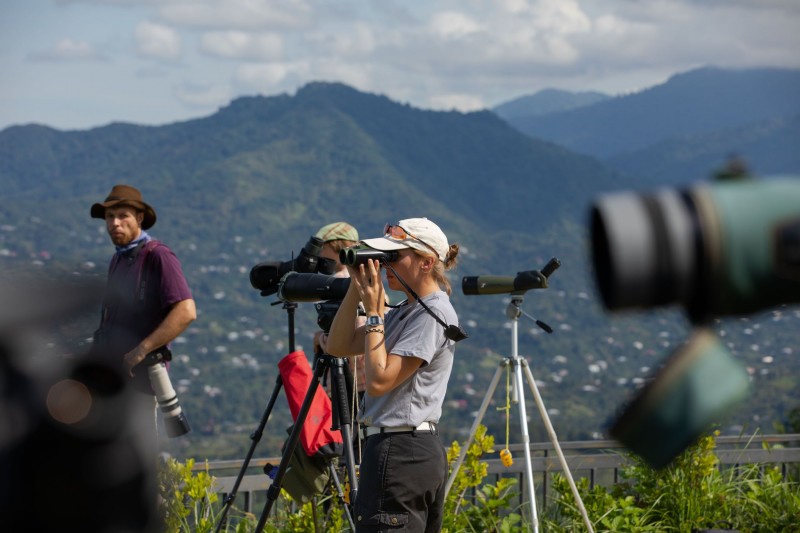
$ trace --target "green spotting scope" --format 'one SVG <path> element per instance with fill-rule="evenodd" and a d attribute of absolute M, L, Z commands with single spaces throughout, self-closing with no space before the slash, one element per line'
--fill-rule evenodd
<path fill-rule="evenodd" d="M 723 315 L 743 315 L 781 304 L 800 302 L 800 177 L 775 178 L 701 184 L 682 190 L 666 189 L 644 194 L 629 192 L 607 194 L 596 200 L 590 212 L 591 251 L 597 285 L 604 304 L 611 311 L 678 304 L 683 305 L 692 321 L 698 323 Z"/>
<path fill-rule="evenodd" d="M 750 314 L 775 306 L 800 302 L 800 177 L 779 177 L 699 184 L 682 190 L 664 189 L 649 193 L 621 192 L 600 196 L 590 209 L 591 250 L 596 282 L 603 304 L 610 311 L 681 304 L 695 327 L 686 343 L 669 356 L 650 382 L 629 401 L 611 423 L 608 433 L 657 469 L 665 466 L 714 424 L 721 422 L 745 396 L 750 378 L 706 325 L 713 317 Z"/>

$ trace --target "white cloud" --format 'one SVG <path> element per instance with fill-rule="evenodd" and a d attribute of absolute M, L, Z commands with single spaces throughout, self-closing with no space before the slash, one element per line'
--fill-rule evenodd
<path fill-rule="evenodd" d="M 54 62 L 63 61 L 105 61 L 107 58 L 96 50 L 93 46 L 86 42 L 78 41 L 68 38 L 64 38 L 59 41 L 49 50 L 42 52 L 28 54 L 29 59 L 36 61 L 50 61 Z"/>
<path fill-rule="evenodd" d="M 343 0 L 59 0 L 47 2 L 47 22 L 38 10 L 17 8 L 21 27 L 36 29 L 0 34 L 0 46 L 5 50 L 33 50 L 47 48 L 54 36 L 70 35 L 47 51 L 25 56 L 39 62 L 37 75 L 54 79 L 61 74 L 47 62 L 78 61 L 84 77 L 104 80 L 105 86 L 129 87 L 131 80 L 120 73 L 130 73 L 149 95 L 164 95 L 157 121 L 169 119 L 163 110 L 171 110 L 182 119 L 204 103 L 241 94 L 290 92 L 311 81 L 337 81 L 419 107 L 469 111 L 550 87 L 572 90 L 599 90 L 613 94 L 645 88 L 664 81 L 668 76 L 700 66 L 745 67 L 768 66 L 800 68 L 800 2 L 796 0 L 397 0 L 389 1 Z M 18 102 L 39 85 L 35 76 L 25 79 L 17 74 L 14 83 Z M 16 121 L 43 116 L 32 100 L 12 116 Z M 140 56 L 161 60 L 144 64 L 125 53 L 131 33 Z M 0 56 L 0 67 L 13 74 L 14 56 Z M 127 117 L 121 107 L 119 115 L 94 120 L 99 123 Z M 92 61 L 107 60 L 102 71 Z"/>
<path fill-rule="evenodd" d="M 449 110 L 474 111 L 486 108 L 488 106 L 480 98 L 469 94 L 458 94 L 452 93 L 450 94 L 442 94 L 431 97 L 428 101 L 431 108 L 441 110 Z"/>
<path fill-rule="evenodd" d="M 144 21 L 136 25 L 135 35 L 138 52 L 145 56 L 163 60 L 168 60 L 172 61 L 180 58 L 182 49 L 180 36 L 176 30 L 170 27 L 160 24 Z"/>
<path fill-rule="evenodd" d="M 292 29 L 307 27 L 314 14 L 312 7 L 304 0 L 295 0 L 288 2 L 277 0 L 200 0 L 196 1 L 186 0 L 174 0 L 163 4 L 159 11 L 161 18 L 172 24 L 185 27 L 234 30 L 232 29 L 269 30 Z"/>
<path fill-rule="evenodd" d="M 239 66 L 236 71 L 236 80 L 245 86 L 273 94 L 275 86 L 279 84 L 291 73 L 296 71 L 297 67 L 288 64 L 276 63 L 246 63 Z"/>
<path fill-rule="evenodd" d="M 187 105 L 204 109 L 220 107 L 230 102 L 233 96 L 229 87 L 220 85 L 204 86 L 191 85 L 187 84 L 175 90 L 175 96 L 181 102 Z"/>
<path fill-rule="evenodd" d="M 203 34 L 200 44 L 201 50 L 209 54 L 219 57 L 233 59 L 270 61 L 279 60 L 283 55 L 283 40 L 280 35 L 272 33 L 257 34 L 240 31 L 216 31 Z"/>
<path fill-rule="evenodd" d="M 380 92 L 383 84 L 375 82 L 376 76 L 372 73 L 373 65 L 356 62 L 330 60 L 326 60 L 312 65 L 314 73 L 319 75 L 315 79 L 327 81 L 339 81 L 361 90 Z"/>
<path fill-rule="evenodd" d="M 363 22 L 354 21 L 345 31 L 338 31 L 334 32 L 327 30 L 304 32 L 302 40 L 314 50 L 313 57 L 331 57 L 341 61 L 361 61 L 365 59 L 374 61 L 380 58 L 368 56 L 375 51 L 376 47 L 385 37 L 381 35 L 376 35 L 376 30 L 380 33 L 380 28 L 374 28 Z"/>
<path fill-rule="evenodd" d="M 480 24 L 470 17 L 462 13 L 450 11 L 436 13 L 432 18 L 430 25 L 431 31 L 439 37 L 446 40 L 457 39 L 479 32 L 483 29 Z"/>

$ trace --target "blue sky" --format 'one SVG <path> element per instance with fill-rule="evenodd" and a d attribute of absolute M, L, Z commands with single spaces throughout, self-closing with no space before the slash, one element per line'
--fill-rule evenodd
<path fill-rule="evenodd" d="M 336 81 L 424 109 L 454 109 L 469 111 L 488 107 L 546 88 L 601 91 L 611 94 L 628 93 L 661 83 L 673 74 L 706 65 L 736 68 L 767 66 L 800 69 L 800 0 L 288 0 L 4 0 L 0 6 L 0 130 L 15 124 L 40 123 L 60 129 L 85 129 L 115 122 L 157 125 L 209 115 L 241 95 L 292 93 L 310 81 Z"/>

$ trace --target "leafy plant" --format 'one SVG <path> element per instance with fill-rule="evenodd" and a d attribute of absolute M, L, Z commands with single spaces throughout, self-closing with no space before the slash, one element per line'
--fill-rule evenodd
<path fill-rule="evenodd" d="M 741 532 L 800 532 L 800 485 L 784 479 L 778 468 L 755 464 L 720 470 L 714 434 L 702 438 L 664 469 L 654 470 L 635 456 L 630 456 L 630 464 L 621 471 L 624 482 L 608 487 L 596 486 L 590 489 L 586 478 L 578 482 L 579 492 L 596 531 L 675 531 L 685 533 L 700 529 L 734 529 Z M 570 490 L 563 476 L 555 475 L 553 485 L 557 495 L 549 508 L 548 531 L 573 531 L 582 529 Z"/>
<path fill-rule="evenodd" d="M 709 435 L 702 438 L 693 446 L 675 459 L 672 464 L 662 470 L 654 470 L 637 458 L 632 458 L 632 464 L 621 471 L 623 478 L 631 481 L 619 484 L 612 489 L 616 495 L 634 496 L 638 505 L 651 508 L 656 521 L 663 522 L 665 527 L 672 527 L 678 530 L 687 529 L 718 527 L 730 518 L 732 501 L 730 486 L 723 477 L 718 467 L 718 459 L 715 453 L 716 442 L 713 435 Z"/>
<path fill-rule="evenodd" d="M 524 531 L 522 516 L 516 512 L 511 502 L 518 494 L 515 488 L 517 480 L 509 478 L 500 478 L 496 484 L 483 484 L 488 471 L 488 465 L 483 459 L 486 454 L 494 452 L 494 437 L 488 434 L 485 426 L 479 425 L 475 433 L 474 441 L 470 446 L 456 476 L 445 504 L 445 512 L 442 531 L 447 532 L 471 531 L 475 532 L 496 531 L 509 532 Z M 452 465 L 461 452 L 461 447 L 457 442 L 453 442 L 447 453 L 448 462 Z"/>
<path fill-rule="evenodd" d="M 638 505 L 635 497 L 628 495 L 612 495 L 605 487 L 597 486 L 590 489 L 588 478 L 580 478 L 576 483 L 584 507 L 596 531 L 623 531 L 633 533 L 642 533 L 660 530 L 660 523 L 652 517 L 652 512 Z M 585 525 L 566 478 L 560 474 L 554 474 L 553 479 L 553 488 L 557 494 L 549 506 L 543 522 L 547 531 L 566 532 L 585 530 Z"/>
<path fill-rule="evenodd" d="M 208 463 L 204 471 L 194 471 L 194 459 L 188 459 L 183 465 L 172 457 L 159 462 L 158 479 L 161 512 L 165 532 L 172 533 L 184 532 L 207 533 L 214 531 L 221 514 L 220 507 L 215 505 L 220 498 L 214 487 L 216 481 L 208 472 Z M 238 522 L 235 526 L 235 533 L 246 533 L 253 530 L 255 523 L 253 515 L 231 508 L 234 514 L 229 514 L 228 523 L 233 523 L 238 514 Z"/>

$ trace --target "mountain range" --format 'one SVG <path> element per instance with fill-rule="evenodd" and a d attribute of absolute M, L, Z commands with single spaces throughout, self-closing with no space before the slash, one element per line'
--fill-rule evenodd
<path fill-rule="evenodd" d="M 61 131 L 42 125 L 19 125 L 0 131 L 0 260 L 4 279 L 73 276 L 101 278 L 113 250 L 100 221 L 89 218 L 89 208 L 118 183 L 135 184 L 158 212 L 159 222 L 150 233 L 170 244 L 181 260 L 198 304 L 199 319 L 175 346 L 178 356 L 171 373 L 195 432 L 170 444 L 175 453 L 211 459 L 241 457 L 276 376 L 276 363 L 289 349 L 288 314 L 250 285 L 249 270 L 259 262 L 291 259 L 321 225 L 341 219 L 356 225 L 364 238 L 378 235 L 386 222 L 423 215 L 439 223 L 451 239 L 461 245 L 460 264 L 453 279 L 453 300 L 470 338 L 459 344 L 443 428 L 444 439 L 462 437 L 489 381 L 511 345 L 508 296 L 464 296 L 457 275 L 510 275 L 543 267 L 552 256 L 562 261 L 546 289 L 528 292 L 520 325 L 520 351 L 531 359 L 546 402 L 563 439 L 598 437 L 617 406 L 687 334 L 688 324 L 678 309 L 654 310 L 622 316 L 608 315 L 596 300 L 588 251 L 586 216 L 593 197 L 614 189 L 680 185 L 707 178 L 736 153 L 755 170 L 799 174 L 797 139 L 800 72 L 772 70 L 732 71 L 709 68 L 680 74 L 660 86 L 622 97 L 563 98 L 556 110 L 535 109 L 537 100 L 474 113 L 425 111 L 336 83 L 310 83 L 291 95 L 241 97 L 207 117 L 157 127 L 118 123 L 82 131 Z M 770 388 L 758 388 L 737 424 L 778 422 L 795 404 L 785 369 L 800 366 L 784 356 L 781 377 L 764 360 L 764 350 L 796 349 L 797 313 L 787 309 L 776 322 L 758 317 L 762 349 L 737 321 L 720 321 L 732 351 L 764 382 L 770 379 Z M 317 319 L 313 310 L 301 305 L 296 317 L 297 347 L 309 350 Z M 265 436 L 264 447 L 276 454 L 290 420 L 284 411 L 274 413 L 278 429 Z M 79 350 L 94 327 L 96 316 L 77 317 L 70 342 Z M 535 317 L 554 326 L 550 336 L 528 319 Z M 490 428 L 502 432 L 502 420 L 488 420 Z M 532 439 L 546 440 L 540 427 L 534 427 Z"/>
<path fill-rule="evenodd" d="M 552 113 L 561 112 L 588 106 L 611 98 L 610 96 L 596 91 L 574 92 L 550 88 L 539 91 L 534 94 L 518 97 L 494 107 L 492 111 L 505 120 L 513 123 L 523 119 L 528 120 L 533 117 L 547 115 Z"/>

